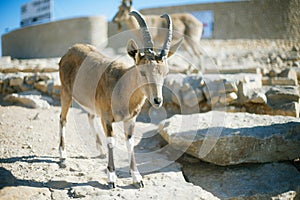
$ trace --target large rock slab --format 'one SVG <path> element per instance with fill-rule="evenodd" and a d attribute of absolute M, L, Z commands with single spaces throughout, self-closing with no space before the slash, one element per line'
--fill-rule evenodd
<path fill-rule="evenodd" d="M 297 102 L 298 104 L 300 97 L 300 95 L 298 87 L 292 86 L 273 86 L 275 87 L 271 87 L 266 93 L 266 95 L 268 102 L 268 103 L 270 106 L 286 104 L 286 103 Z"/>
<path fill-rule="evenodd" d="M 33 108 L 42 108 L 46 109 L 50 108 L 50 106 L 49 102 L 53 104 L 53 101 L 51 97 L 47 97 L 42 95 L 40 92 L 36 91 L 27 91 L 25 92 L 16 93 L 10 94 L 5 96 L 3 100 L 14 104 L 19 104 L 26 107 Z"/>
<path fill-rule="evenodd" d="M 212 111 L 204 114 L 182 115 L 176 115 L 162 122 L 159 128 L 160 133 L 165 140 L 176 149 L 183 151 L 204 161 L 223 166 L 245 163 L 258 163 L 273 162 L 287 160 L 292 160 L 299 157 L 300 153 L 300 119 L 291 117 L 259 115 L 244 113 L 231 113 Z"/>
<path fill-rule="evenodd" d="M 228 199 L 233 200 L 246 200 L 253 199 L 257 200 L 272 199 L 298 199 L 300 196 L 300 173 L 292 164 L 286 163 L 251 164 L 238 166 L 224 167 L 204 163 L 196 164 L 183 164 L 183 171 L 186 178 L 192 183 L 201 187 L 210 192 L 219 198 L 224 200 Z"/>

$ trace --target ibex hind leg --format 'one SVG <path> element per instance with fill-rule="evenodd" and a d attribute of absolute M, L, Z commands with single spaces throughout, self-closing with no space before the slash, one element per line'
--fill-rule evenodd
<path fill-rule="evenodd" d="M 72 96 L 70 95 L 62 88 L 61 93 L 61 107 L 60 122 L 59 126 L 60 128 L 59 133 L 60 141 L 59 145 L 60 161 L 60 165 L 61 167 L 65 167 L 65 159 L 67 158 L 65 142 L 65 136 L 66 122 L 67 114 L 72 102 Z"/>
<path fill-rule="evenodd" d="M 100 156 L 98 156 L 102 159 L 106 158 L 106 155 L 104 151 L 102 142 L 99 134 L 96 129 L 95 124 L 95 115 L 88 113 L 88 119 L 91 131 L 92 131 L 92 134 L 94 134 L 96 138 L 96 146 L 100 153 Z"/>

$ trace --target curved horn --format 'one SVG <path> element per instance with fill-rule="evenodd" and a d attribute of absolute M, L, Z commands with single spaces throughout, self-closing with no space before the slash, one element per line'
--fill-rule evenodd
<path fill-rule="evenodd" d="M 152 38 L 149 31 L 145 20 L 139 12 L 135 11 L 132 11 L 128 14 L 134 16 L 138 22 L 141 28 L 142 33 L 143 37 L 143 43 L 144 41 L 145 50 L 144 48 L 145 54 L 146 56 L 150 54 L 152 55 L 153 53 L 153 48 L 154 44 L 153 43 Z"/>
<path fill-rule="evenodd" d="M 163 47 L 161 51 L 160 56 L 161 59 L 166 56 L 168 55 L 170 48 L 172 40 L 172 30 L 173 32 L 172 26 L 172 22 L 171 17 L 167 14 L 165 14 L 161 16 L 161 18 L 165 18 L 167 22 L 167 27 L 168 29 L 164 44 L 163 43 Z"/>

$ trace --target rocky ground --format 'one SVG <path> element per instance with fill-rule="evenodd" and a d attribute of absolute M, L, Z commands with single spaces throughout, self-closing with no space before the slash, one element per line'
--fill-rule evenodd
<path fill-rule="evenodd" d="M 110 190 L 106 187 L 106 175 L 105 171 L 107 164 L 107 160 L 98 158 L 94 137 L 89 133 L 87 123 L 85 116 L 77 109 L 73 109 L 69 116 L 69 123 L 67 127 L 67 148 L 69 157 L 66 168 L 60 168 L 58 164 L 58 141 L 59 143 L 58 131 L 59 107 L 52 107 L 48 109 L 30 109 L 21 107 L 9 106 L 7 107 L 0 107 L 1 128 L 0 129 L 0 152 L 1 156 L 0 161 L 0 195 L 1 199 L 70 199 L 74 198 L 95 199 L 99 198 L 104 199 L 167 199 L 171 198 L 176 199 L 217 199 L 214 195 L 198 186 L 195 186 L 191 183 L 186 182 L 182 173 L 180 164 L 166 160 L 151 160 L 151 164 L 144 162 L 141 169 L 144 180 L 145 188 L 137 189 L 132 185 L 132 181 L 128 173 L 125 146 L 123 135 L 120 131 L 120 125 L 114 126 L 117 131 L 118 139 L 117 144 L 121 146 L 116 151 L 116 162 L 118 179 L 116 189 Z M 136 146 L 136 151 L 143 155 L 147 155 L 146 153 L 152 152 L 159 147 L 160 140 L 151 141 L 149 137 L 144 137 L 143 141 L 137 141 L 143 146 Z M 155 126 L 139 122 L 137 129 L 147 130 L 148 134 L 152 137 L 156 135 Z M 153 165 L 156 161 L 157 165 Z"/>
<path fill-rule="evenodd" d="M 188 119 L 191 126 L 181 126 L 185 118 L 178 119 L 179 115 L 173 117 L 158 126 L 153 124 L 138 122 L 136 130 L 136 145 L 135 150 L 140 170 L 143 176 L 145 188 L 139 189 L 135 188 L 128 173 L 127 162 L 127 154 L 121 124 L 115 124 L 117 143 L 116 155 L 115 159 L 118 179 L 116 189 L 109 190 L 106 185 L 106 170 L 107 160 L 99 158 L 95 143 L 95 138 L 89 130 L 86 114 L 77 108 L 72 108 L 68 118 L 67 133 L 67 141 L 68 159 L 66 168 L 60 168 L 58 153 L 58 122 L 60 108 L 55 106 L 45 109 L 33 109 L 15 106 L 0 106 L 0 155 L 0 199 L 71 199 L 75 198 L 90 199 L 170 199 L 271 199 L 299 199 L 300 181 L 299 162 L 290 158 L 283 158 L 265 163 L 258 159 L 264 155 L 264 148 L 268 148 L 269 141 L 267 137 L 263 142 L 253 144 L 262 146 L 262 150 L 255 151 L 257 160 L 251 162 L 254 164 L 244 164 L 221 166 L 203 162 L 196 158 L 182 153 L 182 147 L 177 151 L 176 137 L 172 133 L 186 133 L 187 140 L 189 130 L 193 130 L 195 124 L 202 127 L 200 135 L 195 138 L 199 140 L 210 125 L 214 124 L 214 117 L 196 116 L 196 119 Z M 236 163 L 243 163 L 243 156 L 247 158 L 247 151 L 252 152 L 251 139 L 245 143 L 249 148 L 242 148 L 234 150 L 234 143 L 243 144 L 243 127 L 248 127 L 248 133 L 252 129 L 258 137 L 262 137 L 269 125 L 274 121 L 280 123 L 299 123 L 297 118 L 288 117 L 253 115 L 242 114 L 231 116 L 238 119 L 242 122 L 224 122 L 228 130 L 218 140 L 219 144 L 213 145 L 212 154 L 206 157 L 208 162 L 224 165 L 228 164 L 228 159 L 236 160 L 238 152 L 244 152 Z M 299 136 L 299 129 L 285 126 L 280 128 L 286 134 L 285 139 L 297 145 L 291 151 L 299 151 L 299 139 L 292 139 Z M 223 137 L 228 137 L 229 144 L 233 155 L 228 155 L 224 161 L 221 157 L 223 149 L 217 146 L 228 143 L 223 141 Z M 289 156 L 291 152 L 285 152 L 286 147 L 281 142 L 279 149 L 269 151 L 278 151 L 278 157 L 282 154 Z M 193 150 L 199 141 L 193 139 L 191 145 L 187 152 L 195 156 Z M 166 134 L 161 132 L 166 132 L 172 140 L 167 143 L 161 138 L 160 133 L 166 138 Z M 257 121 L 262 130 L 256 129 L 249 119 Z M 224 117 L 226 120 L 232 121 L 231 117 Z M 237 123 L 241 125 L 241 130 L 237 129 Z M 276 158 L 276 152 L 271 152 L 272 156 Z M 275 130 L 279 127 L 272 127 L 268 130 Z M 184 138 L 180 144 L 187 144 Z M 206 116 L 214 116 L 214 112 Z M 232 132 L 229 127 L 236 130 Z M 201 121 L 200 126 L 196 121 Z M 286 146 L 292 146 L 287 142 Z"/>
<path fill-rule="evenodd" d="M 110 190 L 106 187 L 106 159 L 101 159 L 95 145 L 95 136 L 90 132 L 86 116 L 75 104 L 68 117 L 66 145 L 69 157 L 66 168 L 61 168 L 58 163 L 58 124 L 60 108 L 58 99 L 60 84 L 57 71 L 58 58 L 47 59 L 18 60 L 7 57 L 0 60 L 0 199 L 141 199 L 299 199 L 300 185 L 299 159 L 300 155 L 299 102 L 300 97 L 298 83 L 300 75 L 299 70 L 300 55 L 299 44 L 281 41 L 252 41 L 203 41 L 202 45 L 206 53 L 202 60 L 205 64 L 206 72 L 204 76 L 181 60 L 172 62 L 171 69 L 172 74 L 165 80 L 165 85 L 168 90 L 164 92 L 166 105 L 161 109 L 148 111 L 146 106 L 138 122 L 135 135 L 136 139 L 136 155 L 144 180 L 145 188 L 137 189 L 131 183 L 127 165 L 127 153 L 121 124 L 114 125 L 118 147 L 115 152 L 118 180 L 116 189 Z M 176 113 L 191 114 L 186 116 L 174 115 Z M 111 49 L 107 49 L 107 53 L 114 54 Z M 102 128 L 98 126 L 99 133 L 103 133 Z M 227 114 L 222 111 L 230 111 L 235 113 Z"/>

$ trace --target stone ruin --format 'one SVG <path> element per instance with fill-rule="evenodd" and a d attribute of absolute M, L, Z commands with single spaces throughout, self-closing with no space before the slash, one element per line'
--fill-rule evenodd
<path fill-rule="evenodd" d="M 249 51 L 241 55 L 236 55 L 232 52 L 231 55 L 224 55 L 221 53 L 217 55 L 208 54 L 216 63 L 214 67 L 206 66 L 204 73 L 194 73 L 196 68 L 192 69 L 190 65 L 185 61 L 171 60 L 171 72 L 165 80 L 164 95 L 164 107 L 169 115 L 182 113 L 186 114 L 191 113 L 206 112 L 212 110 L 220 109 L 230 112 L 246 112 L 259 114 L 278 115 L 299 117 L 299 91 L 298 82 L 300 79 L 300 50 L 296 46 L 284 52 L 269 52 L 259 56 Z M 5 101 L 10 102 L 17 102 L 17 96 L 23 97 L 31 93 L 49 96 L 48 100 L 52 103 L 59 99 L 60 89 L 60 82 L 58 73 L 58 66 L 59 58 L 18 60 L 7 57 L 2 57 L 0 63 L 0 92 L 3 96 Z M 236 60 L 231 58 L 236 56 Z"/>
<path fill-rule="evenodd" d="M 59 99 L 60 91 L 60 83 L 58 71 L 58 66 L 59 58 L 47 59 L 40 59 L 18 60 L 13 60 L 9 57 L 2 57 L 0 64 L 0 93 L 4 101 L 8 103 L 15 103 L 20 104 L 27 107 L 34 108 L 49 108 L 50 104 L 56 104 L 55 101 Z"/>

